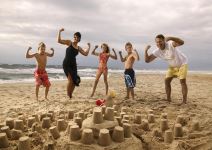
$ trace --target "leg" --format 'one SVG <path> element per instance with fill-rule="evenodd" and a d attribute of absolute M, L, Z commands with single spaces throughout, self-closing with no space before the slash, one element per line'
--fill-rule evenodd
<path fill-rule="evenodd" d="M 130 88 L 126 88 L 127 90 L 127 94 L 125 98 L 125 99 L 129 99 L 130 92 Z"/>
<path fill-rule="evenodd" d="M 102 72 L 101 72 L 98 70 L 96 74 L 96 78 L 94 83 L 93 90 L 91 96 L 92 98 L 94 94 L 98 83 L 99 81 L 100 76 L 101 77 Z"/>
<path fill-rule="evenodd" d="M 167 101 L 171 102 L 171 82 L 173 78 L 174 77 L 169 77 L 165 79 L 165 88 L 167 96 Z"/>
<path fill-rule="evenodd" d="M 70 97 L 68 98 L 72 98 L 72 94 L 73 90 L 72 91 L 73 86 L 73 82 L 70 74 L 69 73 L 67 79 L 68 77 L 67 89 L 67 95 Z"/>
<path fill-rule="evenodd" d="M 40 85 L 36 85 L 36 100 L 38 100 L 38 96 L 39 90 Z"/>
<path fill-rule="evenodd" d="M 48 93 L 50 86 L 46 86 L 45 91 L 45 99 L 47 99 L 48 101 L 47 95 L 48 97 Z"/>
<path fill-rule="evenodd" d="M 134 100 L 134 88 L 130 88 L 131 95 L 133 100 Z"/>
<path fill-rule="evenodd" d="M 186 79 L 180 79 L 181 86 L 182 88 L 183 102 L 184 103 L 188 102 L 187 101 L 187 96 L 188 90 L 186 82 Z"/>
<path fill-rule="evenodd" d="M 108 93 L 108 83 L 107 79 L 108 71 L 106 69 L 103 75 L 104 75 L 104 80 L 106 91 L 106 96 Z"/>
<path fill-rule="evenodd" d="M 73 92 L 75 88 L 75 84 L 73 83 L 71 86 L 70 92 L 71 98 L 73 93 Z"/>

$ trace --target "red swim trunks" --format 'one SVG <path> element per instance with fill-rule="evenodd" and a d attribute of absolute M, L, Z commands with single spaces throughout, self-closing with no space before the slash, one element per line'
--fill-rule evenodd
<path fill-rule="evenodd" d="M 45 87 L 49 87 L 51 85 L 49 81 L 47 72 L 45 70 L 37 69 L 36 69 L 34 73 L 34 74 L 36 85 L 40 85 L 38 86 L 43 85 Z"/>

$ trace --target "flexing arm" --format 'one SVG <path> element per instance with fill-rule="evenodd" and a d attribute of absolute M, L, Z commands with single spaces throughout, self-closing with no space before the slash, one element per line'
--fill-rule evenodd
<path fill-rule="evenodd" d="M 121 62 L 125 62 L 126 60 L 126 58 L 123 58 L 122 53 L 123 52 L 119 51 L 119 55 L 120 55 Z"/>
<path fill-rule="evenodd" d="M 25 58 L 33 58 L 36 54 L 37 53 L 31 54 L 29 54 L 29 51 L 33 48 L 29 47 L 27 51 L 25 56 L 27 57 Z"/>
<path fill-rule="evenodd" d="M 86 50 L 85 50 L 80 47 L 79 46 L 79 51 L 82 55 L 87 56 L 89 53 L 90 47 L 90 43 L 87 43 L 88 47 Z"/>
<path fill-rule="evenodd" d="M 47 53 L 46 53 L 48 57 L 53 57 L 54 55 L 54 49 L 53 48 L 49 49 L 53 52 L 51 54 Z"/>
<path fill-rule="evenodd" d="M 141 60 L 140 59 L 139 55 L 136 49 L 134 49 L 135 53 L 135 55 L 134 56 L 137 61 Z"/>
<path fill-rule="evenodd" d="M 109 55 L 112 59 L 117 60 L 117 55 L 113 47 L 112 50 L 114 53 L 114 55 L 109 54 Z"/>
<path fill-rule="evenodd" d="M 153 54 L 149 55 L 148 54 L 148 50 L 149 50 L 151 46 L 149 44 L 145 49 L 145 62 L 148 63 L 152 61 L 156 58 Z"/>
<path fill-rule="evenodd" d="M 96 45 L 91 54 L 96 56 L 100 56 L 98 55 L 100 54 L 95 51 L 98 47 L 98 45 Z"/>
<path fill-rule="evenodd" d="M 184 41 L 182 39 L 175 37 L 166 37 L 166 39 L 165 37 L 166 41 L 170 41 L 170 40 L 174 42 L 172 43 L 174 47 L 180 46 L 184 44 Z"/>
<path fill-rule="evenodd" d="M 58 43 L 69 46 L 71 45 L 71 41 L 69 40 L 62 40 L 61 37 L 61 32 L 65 30 L 63 28 L 59 30 L 57 40 Z"/>

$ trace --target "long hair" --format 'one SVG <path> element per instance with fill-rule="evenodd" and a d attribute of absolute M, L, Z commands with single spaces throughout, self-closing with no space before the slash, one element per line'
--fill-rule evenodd
<path fill-rule="evenodd" d="M 110 53 L 110 49 L 108 45 L 109 44 L 103 43 L 101 46 L 101 48 L 104 46 L 107 48 L 106 53 Z"/>

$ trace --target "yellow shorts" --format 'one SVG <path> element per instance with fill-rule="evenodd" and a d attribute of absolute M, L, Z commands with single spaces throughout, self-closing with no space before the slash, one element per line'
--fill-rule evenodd
<path fill-rule="evenodd" d="M 180 67 L 169 67 L 167 73 L 166 74 L 166 78 L 171 77 L 176 77 L 180 79 L 186 79 L 188 69 L 188 65 L 186 64 L 185 64 Z"/>

